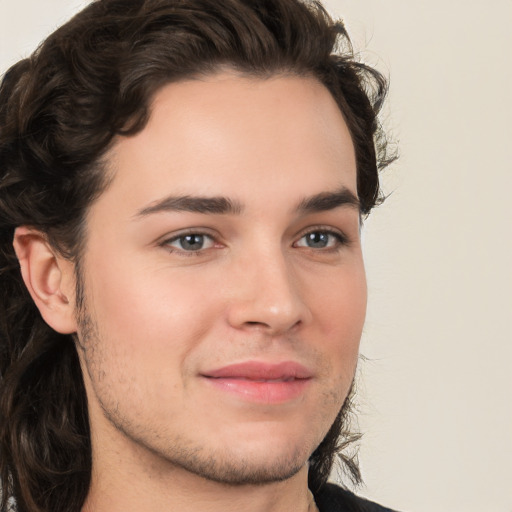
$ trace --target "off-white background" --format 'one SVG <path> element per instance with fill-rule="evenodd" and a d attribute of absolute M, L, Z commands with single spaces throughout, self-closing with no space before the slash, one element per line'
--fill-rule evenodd
<path fill-rule="evenodd" d="M 343 18 L 363 58 L 391 76 L 391 94 L 385 121 L 400 144 L 401 159 L 384 176 L 385 189 L 393 195 L 366 221 L 365 244 L 369 284 L 369 313 L 361 351 L 369 360 L 361 364 L 360 421 L 365 434 L 360 455 L 366 486 L 360 492 L 389 506 L 412 512 L 512 512 L 512 242 L 511 98 L 512 94 L 512 2 L 508 0 L 471 1 L 467 0 L 327 0 L 330 11 Z M 29 53 L 45 35 L 87 2 L 78 0 L 0 0 L 0 70 Z"/>

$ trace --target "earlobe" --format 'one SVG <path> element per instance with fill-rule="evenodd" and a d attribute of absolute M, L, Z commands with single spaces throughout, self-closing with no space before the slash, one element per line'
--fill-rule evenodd
<path fill-rule="evenodd" d="M 58 255 L 51 246 L 42 232 L 22 225 L 15 230 L 13 245 L 20 264 L 21 272 L 25 284 L 28 290 L 46 323 L 56 331 L 63 334 L 70 334 L 76 332 L 76 324 L 74 310 L 74 276 L 72 263 Z"/>

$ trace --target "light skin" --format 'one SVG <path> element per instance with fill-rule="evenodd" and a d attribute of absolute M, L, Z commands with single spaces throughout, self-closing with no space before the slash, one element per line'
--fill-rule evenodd
<path fill-rule="evenodd" d="M 75 305 L 75 275 L 72 263 L 59 256 L 38 232 L 23 226 L 16 231 L 15 245 L 26 284 L 47 323 L 60 332 L 75 333 L 88 397 L 93 449 L 93 482 L 83 511 L 284 511 L 308 511 L 307 459 L 325 436 L 348 393 L 354 375 L 366 305 L 366 284 L 361 250 L 354 149 L 344 120 L 331 94 L 314 79 L 292 76 L 258 79 L 224 72 L 204 78 L 167 85 L 155 94 L 149 124 L 136 136 L 118 139 L 106 158 L 113 180 L 88 211 L 86 247 L 81 264 L 86 309 L 78 316 Z M 216 371 L 245 363 L 287 374 L 282 378 L 217 378 Z"/>

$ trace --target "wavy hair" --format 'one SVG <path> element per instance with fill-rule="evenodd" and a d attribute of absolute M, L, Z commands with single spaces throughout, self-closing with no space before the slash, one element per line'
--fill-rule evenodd
<path fill-rule="evenodd" d="M 386 81 L 377 71 L 355 60 L 349 39 L 342 23 L 333 21 L 318 2 L 294 0 L 96 0 L 45 40 L 32 56 L 17 63 L 5 74 L 0 87 L 0 460 L 1 512 L 14 508 L 19 512 L 79 512 L 89 489 L 92 459 L 86 395 L 73 337 L 56 333 L 42 319 L 24 285 L 12 244 L 15 227 L 28 224 L 44 233 L 54 248 L 78 266 L 85 243 L 84 219 L 88 208 L 109 184 L 101 160 L 117 136 L 128 136 L 143 130 L 150 114 L 150 103 L 156 91 L 167 83 L 214 73 L 225 66 L 250 76 L 265 78 L 281 73 L 315 77 L 332 93 L 348 125 L 355 148 L 357 167 L 357 187 L 363 216 L 380 200 L 378 170 L 390 162 L 377 116 L 386 92 Z M 309 485 L 314 491 L 325 483 L 338 453 L 356 482 L 360 477 L 356 462 L 342 450 L 355 438 L 345 427 L 349 398 L 331 429 L 310 460 Z"/>

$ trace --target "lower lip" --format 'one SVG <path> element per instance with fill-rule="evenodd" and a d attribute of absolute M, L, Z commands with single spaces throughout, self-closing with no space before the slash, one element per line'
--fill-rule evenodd
<path fill-rule="evenodd" d="M 238 396 L 244 400 L 258 403 L 273 404 L 278 404 L 288 402 L 298 398 L 303 395 L 311 379 L 296 379 L 289 381 L 258 381 L 239 378 L 210 378 L 206 377 L 207 381 L 214 387 L 218 389 Z"/>

